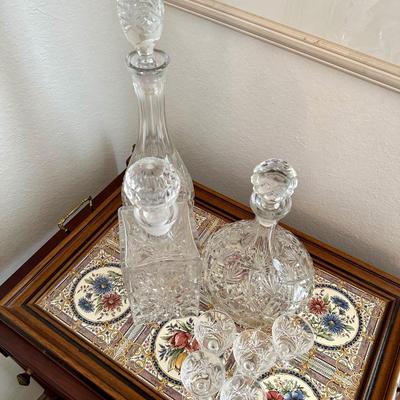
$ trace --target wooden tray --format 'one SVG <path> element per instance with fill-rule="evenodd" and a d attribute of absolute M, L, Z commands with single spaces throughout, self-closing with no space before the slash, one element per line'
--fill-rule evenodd
<path fill-rule="evenodd" d="M 161 326 L 148 327 L 146 331 L 135 332 L 127 309 L 122 306 L 102 315 L 97 324 L 90 321 L 90 306 L 85 314 L 80 308 L 78 299 L 69 298 L 65 293 L 78 293 L 83 277 L 98 273 L 98 268 L 106 266 L 112 272 L 118 272 L 118 239 L 114 229 L 120 204 L 121 175 L 94 199 L 92 211 L 85 207 L 68 225 L 69 233 L 59 232 L 0 287 L 0 348 L 24 367 L 31 370 L 35 378 L 47 389 L 66 399 L 183 399 L 176 367 L 172 374 L 165 370 L 156 349 Z M 310 398 L 331 399 L 393 399 L 400 366 L 399 350 L 400 346 L 400 280 L 295 230 L 291 229 L 305 244 L 312 256 L 317 269 L 317 282 L 314 305 L 310 304 L 310 316 L 319 327 L 324 330 L 322 313 L 315 307 L 321 298 L 338 303 L 337 311 L 355 325 L 342 338 L 330 333 L 331 339 L 320 339 L 314 349 L 306 356 L 295 361 L 291 370 L 276 369 L 262 379 L 266 390 L 283 390 L 281 382 L 290 379 L 305 387 Z M 196 194 L 197 218 L 203 244 L 209 235 L 226 221 L 251 218 L 252 214 L 249 209 L 197 183 Z M 146 359 L 141 365 L 138 359 L 141 355 Z"/>

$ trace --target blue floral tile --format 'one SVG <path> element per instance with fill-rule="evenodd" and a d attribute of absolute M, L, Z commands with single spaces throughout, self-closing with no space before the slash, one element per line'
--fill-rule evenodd
<path fill-rule="evenodd" d="M 127 296 L 124 289 L 121 271 L 119 264 L 114 263 L 110 263 L 105 265 L 96 266 L 84 271 L 80 279 L 75 282 L 71 289 L 72 309 L 76 316 L 81 320 L 89 324 L 100 325 L 106 323 L 113 323 L 127 316 L 129 309 L 129 304 Z"/>
<path fill-rule="evenodd" d="M 316 344 L 322 348 L 335 349 L 351 346 L 357 340 L 361 333 L 363 325 L 362 318 L 355 302 L 349 294 L 335 286 L 328 284 L 317 284 L 314 290 L 313 295 L 309 301 L 307 307 L 307 311 L 304 315 L 312 327 L 314 331 L 316 339 Z"/>

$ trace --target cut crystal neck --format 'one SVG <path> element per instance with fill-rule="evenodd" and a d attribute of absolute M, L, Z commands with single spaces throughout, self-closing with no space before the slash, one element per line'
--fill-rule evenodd
<path fill-rule="evenodd" d="M 146 155 L 163 158 L 172 153 L 173 147 L 167 132 L 165 113 L 165 73 L 169 60 L 168 55 L 160 50 L 156 50 L 154 54 L 156 55 L 156 66 L 147 65 L 145 69 L 139 62 L 139 58 L 136 51 L 129 54 L 127 58 L 128 67 L 131 73 L 133 84 L 139 103 L 140 123 L 138 139 L 136 145 L 136 151 Z"/>

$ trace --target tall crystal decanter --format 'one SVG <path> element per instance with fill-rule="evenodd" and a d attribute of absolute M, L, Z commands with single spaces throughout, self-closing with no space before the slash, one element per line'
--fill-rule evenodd
<path fill-rule="evenodd" d="M 292 202 L 291 198 L 297 185 L 297 173 L 287 162 L 277 159 L 270 159 L 256 166 L 251 177 L 253 188 L 250 204 L 256 218 L 250 221 L 241 221 L 226 225 L 216 232 L 207 243 L 204 260 L 204 285 L 214 305 L 229 314 L 238 324 L 249 327 L 260 327 L 270 325 L 283 312 L 297 312 L 305 305 L 313 287 L 314 268 L 311 258 L 304 247 L 295 236 L 276 223 L 290 211 Z"/>
<path fill-rule="evenodd" d="M 181 180 L 173 165 L 167 159 L 155 157 L 144 157 L 128 167 L 124 188 L 128 199 L 132 206 L 121 207 L 119 213 L 121 258 L 124 285 L 128 295 L 134 321 L 138 324 L 163 321 L 176 318 L 198 314 L 199 298 L 199 283 L 201 275 L 201 259 L 193 237 L 191 226 L 191 211 L 189 202 L 178 202 Z"/>
<path fill-rule="evenodd" d="M 155 157 L 167 159 L 174 167 L 180 178 L 181 185 L 178 201 L 187 201 L 192 204 L 194 193 L 192 180 L 180 156 L 167 132 L 164 104 L 165 98 L 165 76 L 169 61 L 168 55 L 160 50 L 156 50 L 155 46 L 161 35 L 164 16 L 164 5 L 162 0 L 117 0 L 117 9 L 120 22 L 126 37 L 133 46 L 135 50 L 127 55 L 127 65 L 132 77 L 133 84 L 139 103 L 139 130 L 136 145 L 130 159 L 130 165 L 144 157 Z M 129 199 L 123 190 L 122 197 L 124 204 L 129 205 Z"/>

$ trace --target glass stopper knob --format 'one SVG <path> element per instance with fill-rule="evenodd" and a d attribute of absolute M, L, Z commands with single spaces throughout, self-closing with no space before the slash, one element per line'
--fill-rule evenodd
<path fill-rule="evenodd" d="M 285 161 L 278 159 L 270 159 L 261 163 L 255 167 L 251 180 L 254 192 L 258 195 L 263 198 L 264 201 L 272 203 L 278 203 L 291 196 L 296 188 L 298 183 L 296 171 Z"/>
<path fill-rule="evenodd" d="M 126 37 L 138 52 L 140 56 L 151 56 L 156 43 L 160 38 L 162 32 L 164 13 L 164 4 L 163 0 L 117 0 L 117 9 L 118 15 L 121 25 Z"/>
<path fill-rule="evenodd" d="M 148 209 L 153 209 L 171 206 L 177 198 L 180 190 L 180 179 L 176 171 L 168 160 L 155 157 L 146 157 L 137 161 L 129 167 L 126 173 L 124 181 L 124 189 L 127 196 L 133 205 L 139 208 Z"/>
<path fill-rule="evenodd" d="M 298 184 L 297 173 L 287 162 L 279 159 L 269 159 L 256 166 L 251 177 L 251 181 L 253 185 L 253 192 L 251 200 L 251 207 L 257 216 L 261 219 L 265 219 L 271 221 L 277 220 L 283 217 L 290 211 L 291 203 L 291 197 Z"/>

